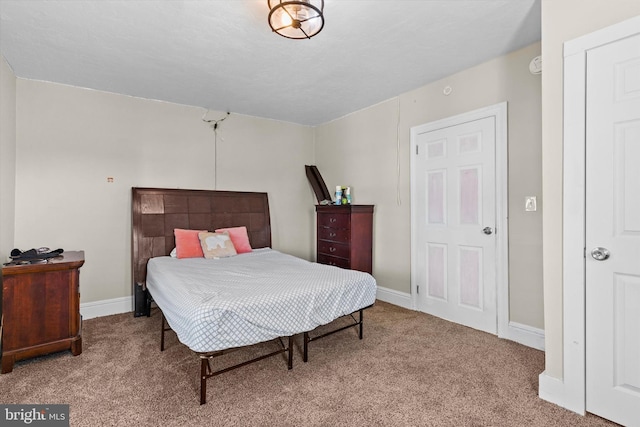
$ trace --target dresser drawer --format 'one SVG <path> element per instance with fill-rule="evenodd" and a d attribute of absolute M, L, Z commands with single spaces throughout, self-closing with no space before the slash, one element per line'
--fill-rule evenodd
<path fill-rule="evenodd" d="M 346 229 L 331 228 L 323 227 L 318 227 L 318 240 L 324 240 L 336 242 L 347 243 L 350 241 L 350 230 Z"/>
<path fill-rule="evenodd" d="M 16 361 L 70 349 L 74 356 L 82 353 L 81 320 L 79 304 L 79 269 L 84 263 L 84 251 L 65 251 L 60 257 L 52 258 L 46 263 L 6 266 L 2 268 L 2 293 L 0 300 L 3 320 L 2 333 L 2 351 L 0 372 L 4 374 L 12 371 Z"/>
<path fill-rule="evenodd" d="M 350 246 L 347 244 L 342 244 L 334 242 L 326 241 L 322 240 L 318 240 L 318 254 L 322 254 L 340 257 L 346 258 L 350 258 Z"/>
<path fill-rule="evenodd" d="M 373 218 L 374 205 L 316 205 L 316 258 L 318 263 L 332 265 L 347 269 L 354 269 L 372 274 Z"/>
<path fill-rule="evenodd" d="M 317 259 L 318 263 L 323 264 L 331 265 L 347 269 L 351 268 L 350 267 L 350 260 L 348 259 L 331 256 L 322 254 L 318 254 Z"/>
<path fill-rule="evenodd" d="M 323 227 L 340 228 L 346 229 L 350 228 L 350 215 L 347 213 L 318 213 L 317 217 L 318 225 L 319 227 Z"/>

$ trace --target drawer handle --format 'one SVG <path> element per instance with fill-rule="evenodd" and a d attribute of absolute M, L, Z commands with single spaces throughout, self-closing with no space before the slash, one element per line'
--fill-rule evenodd
<path fill-rule="evenodd" d="M 337 220 L 336 218 L 332 217 L 329 219 L 330 224 L 331 223 L 335 223 Z"/>
<path fill-rule="evenodd" d="M 336 248 L 334 247 L 330 247 L 329 250 L 331 252 L 335 252 L 336 250 Z"/>
<path fill-rule="evenodd" d="M 331 232 L 330 234 L 329 232 L 329 237 L 336 237 L 336 233 L 335 232 Z"/>

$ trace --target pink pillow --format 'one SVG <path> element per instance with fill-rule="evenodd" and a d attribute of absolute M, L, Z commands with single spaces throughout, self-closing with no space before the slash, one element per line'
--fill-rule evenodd
<path fill-rule="evenodd" d="M 204 257 L 198 233 L 202 232 L 207 230 L 196 230 L 174 229 L 174 233 L 176 246 L 177 258 L 185 258 Z"/>
<path fill-rule="evenodd" d="M 236 227 L 216 229 L 215 232 L 221 233 L 222 232 L 226 232 L 228 233 L 235 248 L 238 254 L 245 253 L 253 251 L 252 250 L 249 240 L 247 230 L 245 226 L 240 227 Z"/>

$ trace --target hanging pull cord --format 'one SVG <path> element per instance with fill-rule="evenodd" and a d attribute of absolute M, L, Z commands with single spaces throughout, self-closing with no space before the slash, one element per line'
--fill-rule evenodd
<path fill-rule="evenodd" d="M 217 191 L 217 162 L 218 158 L 217 153 L 217 131 L 219 124 L 229 117 L 230 113 L 231 112 L 227 112 L 223 118 L 219 119 L 205 119 L 206 115 L 208 114 L 209 110 L 207 110 L 202 117 L 202 121 L 209 124 L 212 129 L 213 129 L 214 133 L 214 177 L 213 189 Z"/>
<path fill-rule="evenodd" d="M 230 112 L 225 113 L 227 115 L 222 118 L 217 120 L 213 119 L 208 119 L 210 120 L 205 119 L 206 115 L 210 112 L 209 111 L 208 109 L 203 115 L 202 117 L 202 121 L 210 124 L 215 133 L 216 129 L 217 130 L 219 123 L 220 123 L 226 119 L 230 114 Z"/>

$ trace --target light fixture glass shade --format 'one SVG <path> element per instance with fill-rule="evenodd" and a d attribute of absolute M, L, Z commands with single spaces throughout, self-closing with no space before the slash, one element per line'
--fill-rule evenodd
<path fill-rule="evenodd" d="M 294 1 L 268 0 L 268 4 L 270 11 L 268 18 L 269 24 L 273 31 L 284 37 L 294 39 L 301 39 L 310 38 L 319 33 L 322 29 L 324 25 L 323 8 L 324 10 L 324 0 L 304 0 Z"/>

